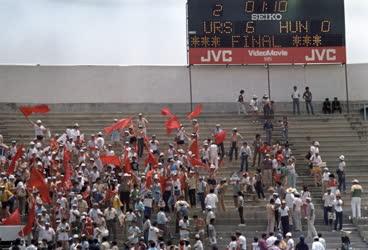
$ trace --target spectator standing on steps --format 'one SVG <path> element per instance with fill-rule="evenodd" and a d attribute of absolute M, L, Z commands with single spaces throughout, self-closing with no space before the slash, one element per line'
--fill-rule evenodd
<path fill-rule="evenodd" d="M 345 164 L 345 159 L 344 155 L 340 155 L 339 158 L 339 162 L 338 167 L 336 173 L 337 171 L 338 179 L 338 188 L 340 191 L 345 193 L 346 189 L 345 171 L 346 163 Z"/>
<path fill-rule="evenodd" d="M 361 201 L 362 191 L 362 187 L 357 179 L 355 179 L 352 181 L 351 194 L 351 200 L 352 214 L 352 218 L 360 218 L 361 216 Z"/>
<path fill-rule="evenodd" d="M 248 144 L 244 141 L 240 149 L 240 158 L 241 162 L 240 167 L 240 172 L 243 172 L 244 168 L 247 173 L 248 171 L 248 167 L 249 165 L 248 160 L 251 156 L 252 153 L 250 148 Z"/>
<path fill-rule="evenodd" d="M 300 94 L 297 88 L 297 86 L 295 86 L 293 87 L 293 91 L 291 95 L 291 96 L 293 103 L 293 114 L 295 115 L 297 110 L 297 112 L 300 116 L 300 101 L 299 103 Z"/>
<path fill-rule="evenodd" d="M 218 147 L 219 152 L 220 156 L 221 161 L 222 160 L 225 154 L 224 143 L 222 142 L 217 145 Z M 223 131 L 223 129 L 222 129 L 220 124 L 216 124 L 216 128 L 214 130 L 213 136 L 216 137 L 216 135 Z"/>
<path fill-rule="evenodd" d="M 315 208 L 313 203 L 312 202 L 310 197 L 308 197 L 306 198 L 307 204 L 307 221 L 308 231 L 307 238 L 313 239 L 316 235 L 317 237 L 317 232 L 314 225 L 315 219 Z"/>
<path fill-rule="evenodd" d="M 306 108 L 308 115 L 311 113 L 313 116 L 314 114 L 314 112 L 312 104 L 312 94 L 308 86 L 307 88 L 306 86 L 305 91 L 303 94 L 303 99 L 305 100 Z"/>
<path fill-rule="evenodd" d="M 343 218 L 343 207 L 342 209 L 343 202 L 339 193 L 335 195 L 337 196 L 336 197 L 333 203 L 334 203 L 335 214 L 336 216 L 334 227 L 335 232 L 337 230 L 341 231 L 342 230 Z M 339 227 L 336 226 L 339 225 Z"/>
<path fill-rule="evenodd" d="M 238 104 L 238 114 L 240 115 L 242 112 L 245 116 L 246 114 L 246 107 L 245 102 L 245 98 L 244 93 L 246 92 L 242 89 L 241 91 L 240 89 L 240 93 L 237 100 Z"/>
<path fill-rule="evenodd" d="M 243 193 L 240 190 L 238 193 L 238 201 L 237 201 L 239 217 L 240 217 L 240 222 L 239 226 L 245 226 L 244 217 L 244 208 L 245 204 L 244 197 Z"/>
<path fill-rule="evenodd" d="M 232 161 L 233 157 L 233 153 L 235 156 L 235 160 L 239 159 L 238 158 L 238 148 L 239 139 L 243 139 L 243 136 L 238 132 L 237 128 L 233 128 L 232 130 L 231 141 L 231 146 L 229 152 L 229 160 Z"/>
<path fill-rule="evenodd" d="M 273 124 L 271 120 L 269 119 L 267 119 L 264 124 L 263 129 L 265 130 L 266 136 L 266 141 L 269 145 L 273 145 L 270 143 L 272 142 L 272 138 Z"/>

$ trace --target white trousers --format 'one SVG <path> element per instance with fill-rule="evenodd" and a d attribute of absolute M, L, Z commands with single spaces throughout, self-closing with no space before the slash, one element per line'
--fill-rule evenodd
<path fill-rule="evenodd" d="M 359 197 L 352 197 L 351 201 L 352 213 L 352 217 L 355 218 L 360 218 L 361 216 L 361 198 Z"/>

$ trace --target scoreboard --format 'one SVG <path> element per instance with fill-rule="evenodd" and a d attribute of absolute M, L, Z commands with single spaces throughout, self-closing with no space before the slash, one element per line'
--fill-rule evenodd
<path fill-rule="evenodd" d="M 188 0 L 187 7 L 188 50 L 189 64 L 268 64 L 317 63 L 346 63 L 344 8 L 344 0 Z"/>

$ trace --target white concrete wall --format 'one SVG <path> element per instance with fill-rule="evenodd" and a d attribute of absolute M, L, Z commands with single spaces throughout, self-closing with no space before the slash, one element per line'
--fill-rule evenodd
<path fill-rule="evenodd" d="M 2 65 L 0 69 L 0 103 L 155 103 L 190 103 L 189 76 L 188 68 L 184 66 L 14 66 L 8 66 Z M 193 102 L 208 103 L 219 103 L 234 102 L 240 89 L 245 89 L 248 101 L 252 94 L 260 96 L 268 92 L 267 71 L 263 66 L 193 66 L 192 71 L 192 78 Z M 338 96 L 343 101 L 346 95 L 344 67 L 337 65 L 313 65 L 304 67 L 300 66 L 270 66 L 270 72 L 271 98 L 278 102 L 290 101 L 290 95 L 293 84 L 299 86 L 301 91 L 308 85 L 312 90 L 315 101 L 322 100 L 326 97 Z M 368 64 L 348 65 L 349 96 L 351 101 L 368 100 Z"/>

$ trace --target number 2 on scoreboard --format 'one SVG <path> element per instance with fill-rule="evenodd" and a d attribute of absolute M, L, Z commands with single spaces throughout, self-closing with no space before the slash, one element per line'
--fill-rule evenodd
<path fill-rule="evenodd" d="M 221 4 L 216 4 L 214 8 L 213 7 L 212 16 L 216 16 L 217 17 L 222 16 L 223 12 L 223 5 Z"/>

